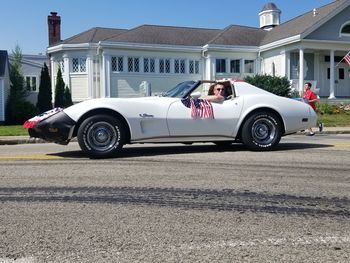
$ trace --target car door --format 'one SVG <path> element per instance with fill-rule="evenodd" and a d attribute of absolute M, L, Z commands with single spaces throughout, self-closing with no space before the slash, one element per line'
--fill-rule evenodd
<path fill-rule="evenodd" d="M 243 99 L 239 97 L 227 100 L 221 103 L 212 103 L 213 113 L 213 118 L 199 118 L 201 117 L 193 118 L 191 115 L 191 107 L 187 107 L 180 99 L 172 103 L 169 108 L 167 116 L 167 120 L 170 136 L 227 136 L 231 137 L 239 119 L 243 105 Z"/>

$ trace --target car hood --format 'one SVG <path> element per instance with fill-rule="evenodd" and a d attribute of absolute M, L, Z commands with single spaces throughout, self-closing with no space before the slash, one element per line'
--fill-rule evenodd
<path fill-rule="evenodd" d="M 150 97 L 128 98 L 104 98 L 92 99 L 81 102 L 74 105 L 63 110 L 65 113 L 74 120 L 78 120 L 82 115 L 91 110 L 98 109 L 109 109 L 118 112 L 123 115 L 127 115 L 131 116 L 134 115 L 138 115 L 139 109 L 157 109 L 163 112 L 172 102 L 179 100 L 179 98 L 163 97 L 159 97 L 154 96 Z"/>

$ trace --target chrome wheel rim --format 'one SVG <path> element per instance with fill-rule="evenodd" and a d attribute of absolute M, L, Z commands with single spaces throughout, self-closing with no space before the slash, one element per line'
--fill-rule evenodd
<path fill-rule="evenodd" d="M 88 144 L 93 150 L 103 152 L 108 150 L 114 147 L 118 140 L 118 135 L 114 126 L 107 122 L 101 121 L 103 122 L 97 122 L 95 123 L 88 129 L 86 138 Z"/>
<path fill-rule="evenodd" d="M 264 145 L 268 145 L 272 143 L 275 138 L 277 130 L 276 125 L 270 120 L 266 118 L 261 118 L 257 120 L 256 119 L 252 126 L 252 136 L 254 141 L 259 144 Z"/>

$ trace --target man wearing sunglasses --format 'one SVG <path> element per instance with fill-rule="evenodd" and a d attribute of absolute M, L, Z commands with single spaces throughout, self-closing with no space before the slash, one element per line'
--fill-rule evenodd
<path fill-rule="evenodd" d="M 216 84 L 211 85 L 208 92 L 208 95 L 203 98 L 204 99 L 213 102 L 221 102 L 225 100 L 225 88 L 223 84 L 219 83 L 214 83 Z"/>

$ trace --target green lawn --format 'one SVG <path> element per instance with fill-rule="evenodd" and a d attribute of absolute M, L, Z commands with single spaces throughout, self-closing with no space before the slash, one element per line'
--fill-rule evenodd
<path fill-rule="evenodd" d="M 13 136 L 24 135 L 28 135 L 28 131 L 21 126 L 23 125 L 12 125 L 10 126 L 0 125 L 0 136 Z"/>
<path fill-rule="evenodd" d="M 350 126 L 350 113 L 340 113 L 336 114 L 318 114 L 318 121 L 324 123 L 325 127 L 339 127 Z M 28 131 L 21 126 L 23 125 L 12 125 L 10 126 L 0 125 L 0 136 L 13 136 L 24 135 L 28 135 Z"/>
<path fill-rule="evenodd" d="M 338 127 L 350 126 L 350 113 L 340 113 L 338 114 L 318 114 L 318 120 L 319 122 L 323 122 L 326 127 L 335 127 L 340 126 Z"/>

